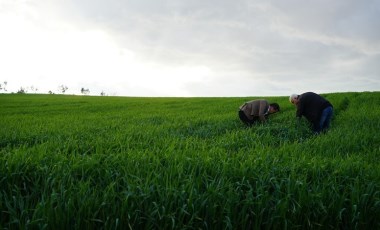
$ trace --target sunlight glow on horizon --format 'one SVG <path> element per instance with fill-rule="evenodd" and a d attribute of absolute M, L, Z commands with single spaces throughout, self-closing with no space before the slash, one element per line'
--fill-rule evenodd
<path fill-rule="evenodd" d="M 156 94 L 187 96 L 192 96 L 181 88 L 184 84 L 203 80 L 208 77 L 211 70 L 204 66 L 187 66 L 175 67 L 159 66 L 153 63 L 145 63 L 137 58 L 133 51 L 118 46 L 106 32 L 99 30 L 82 31 L 74 28 L 64 31 L 46 31 L 23 20 L 16 20 L 17 25 L 8 24 L 5 38 L 0 45 L 0 61 L 5 64 L 2 72 L 8 82 L 8 91 L 16 92 L 21 87 L 28 87 L 33 86 L 39 89 L 39 93 L 46 93 L 50 90 L 57 93 L 58 85 L 65 85 L 69 87 L 67 93 L 78 94 L 81 87 L 99 86 L 98 90 L 90 88 L 91 94 L 98 94 L 102 91 L 107 91 L 111 81 L 118 82 L 118 88 L 127 87 L 132 94 L 138 96 L 145 93 L 133 92 L 134 87 L 145 89 L 151 93 Z M 17 86 L 12 84 L 12 80 L 23 80 L 23 85 Z M 119 92 L 107 92 L 115 95 Z M 20 38 L 16 42 L 11 39 Z M 55 84 L 56 88 L 50 88 Z M 35 78 L 40 80 L 35 82 Z M 79 79 L 80 84 L 76 83 Z"/>

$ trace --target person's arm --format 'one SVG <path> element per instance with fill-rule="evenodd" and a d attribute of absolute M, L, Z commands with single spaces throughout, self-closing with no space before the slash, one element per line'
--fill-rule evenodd
<path fill-rule="evenodd" d="M 302 102 L 299 102 L 297 105 L 296 117 L 300 119 L 302 116 L 304 108 L 304 106 Z"/>
<path fill-rule="evenodd" d="M 265 115 L 269 107 L 266 103 L 262 102 L 261 104 L 260 102 L 259 114 L 259 118 L 261 122 L 265 122 L 266 120 L 266 119 Z"/>
<path fill-rule="evenodd" d="M 297 106 L 296 117 L 296 127 L 298 128 L 300 126 L 302 114 L 303 112 L 303 105 L 300 101 Z"/>

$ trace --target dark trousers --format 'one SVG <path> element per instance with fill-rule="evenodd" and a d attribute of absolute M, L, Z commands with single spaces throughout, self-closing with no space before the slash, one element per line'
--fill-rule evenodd
<path fill-rule="evenodd" d="M 326 131 L 329 128 L 331 119 L 333 114 L 333 108 L 330 106 L 326 108 L 322 111 L 321 117 L 319 123 L 315 125 L 314 130 L 317 134 L 318 133 L 322 131 Z"/>
<path fill-rule="evenodd" d="M 244 112 L 240 110 L 238 113 L 240 120 L 245 124 L 249 126 L 251 126 L 256 120 L 257 119 L 252 120 L 248 119 Z"/>

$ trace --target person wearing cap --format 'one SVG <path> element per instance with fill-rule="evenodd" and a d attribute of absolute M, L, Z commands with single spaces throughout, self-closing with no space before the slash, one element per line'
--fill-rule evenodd
<path fill-rule="evenodd" d="M 303 115 L 312 125 L 312 128 L 315 133 L 318 134 L 322 131 L 326 131 L 329 128 L 331 119 L 333 114 L 333 107 L 331 103 L 327 100 L 321 96 L 313 92 L 307 92 L 300 95 L 296 94 L 292 94 L 289 98 L 289 101 L 297 107 L 296 116 L 299 121 Z"/>
<path fill-rule="evenodd" d="M 259 99 L 257 100 L 253 100 L 245 103 L 239 107 L 239 111 L 238 114 L 241 121 L 245 124 L 249 126 L 253 124 L 257 121 L 265 122 L 269 115 L 280 111 L 280 106 L 276 103 L 269 104 L 268 100 L 263 99 Z"/>

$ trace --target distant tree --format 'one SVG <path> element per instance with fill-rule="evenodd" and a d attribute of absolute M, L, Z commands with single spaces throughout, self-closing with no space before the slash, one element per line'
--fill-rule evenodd
<path fill-rule="evenodd" d="M 100 94 L 102 96 L 106 96 L 106 94 L 103 90 Z"/>
<path fill-rule="evenodd" d="M 5 81 L 1 84 L 0 82 L 0 91 L 3 90 L 6 92 L 7 91 L 6 87 L 7 85 L 7 81 Z"/>
<path fill-rule="evenodd" d="M 30 89 L 32 92 L 36 93 L 38 90 L 39 89 L 33 86 L 31 86 Z"/>
<path fill-rule="evenodd" d="M 27 93 L 27 89 L 26 89 L 22 87 L 20 87 L 20 88 L 17 92 L 17 94 L 26 94 Z"/>
<path fill-rule="evenodd" d="M 64 94 L 68 89 L 68 87 L 64 85 L 60 85 L 59 87 L 59 91 L 63 93 Z"/>
<path fill-rule="evenodd" d="M 50 94 L 55 94 L 50 90 L 47 92 Z"/>
<path fill-rule="evenodd" d="M 89 89 L 81 88 L 81 92 L 83 95 L 87 95 L 91 92 L 90 91 Z"/>

